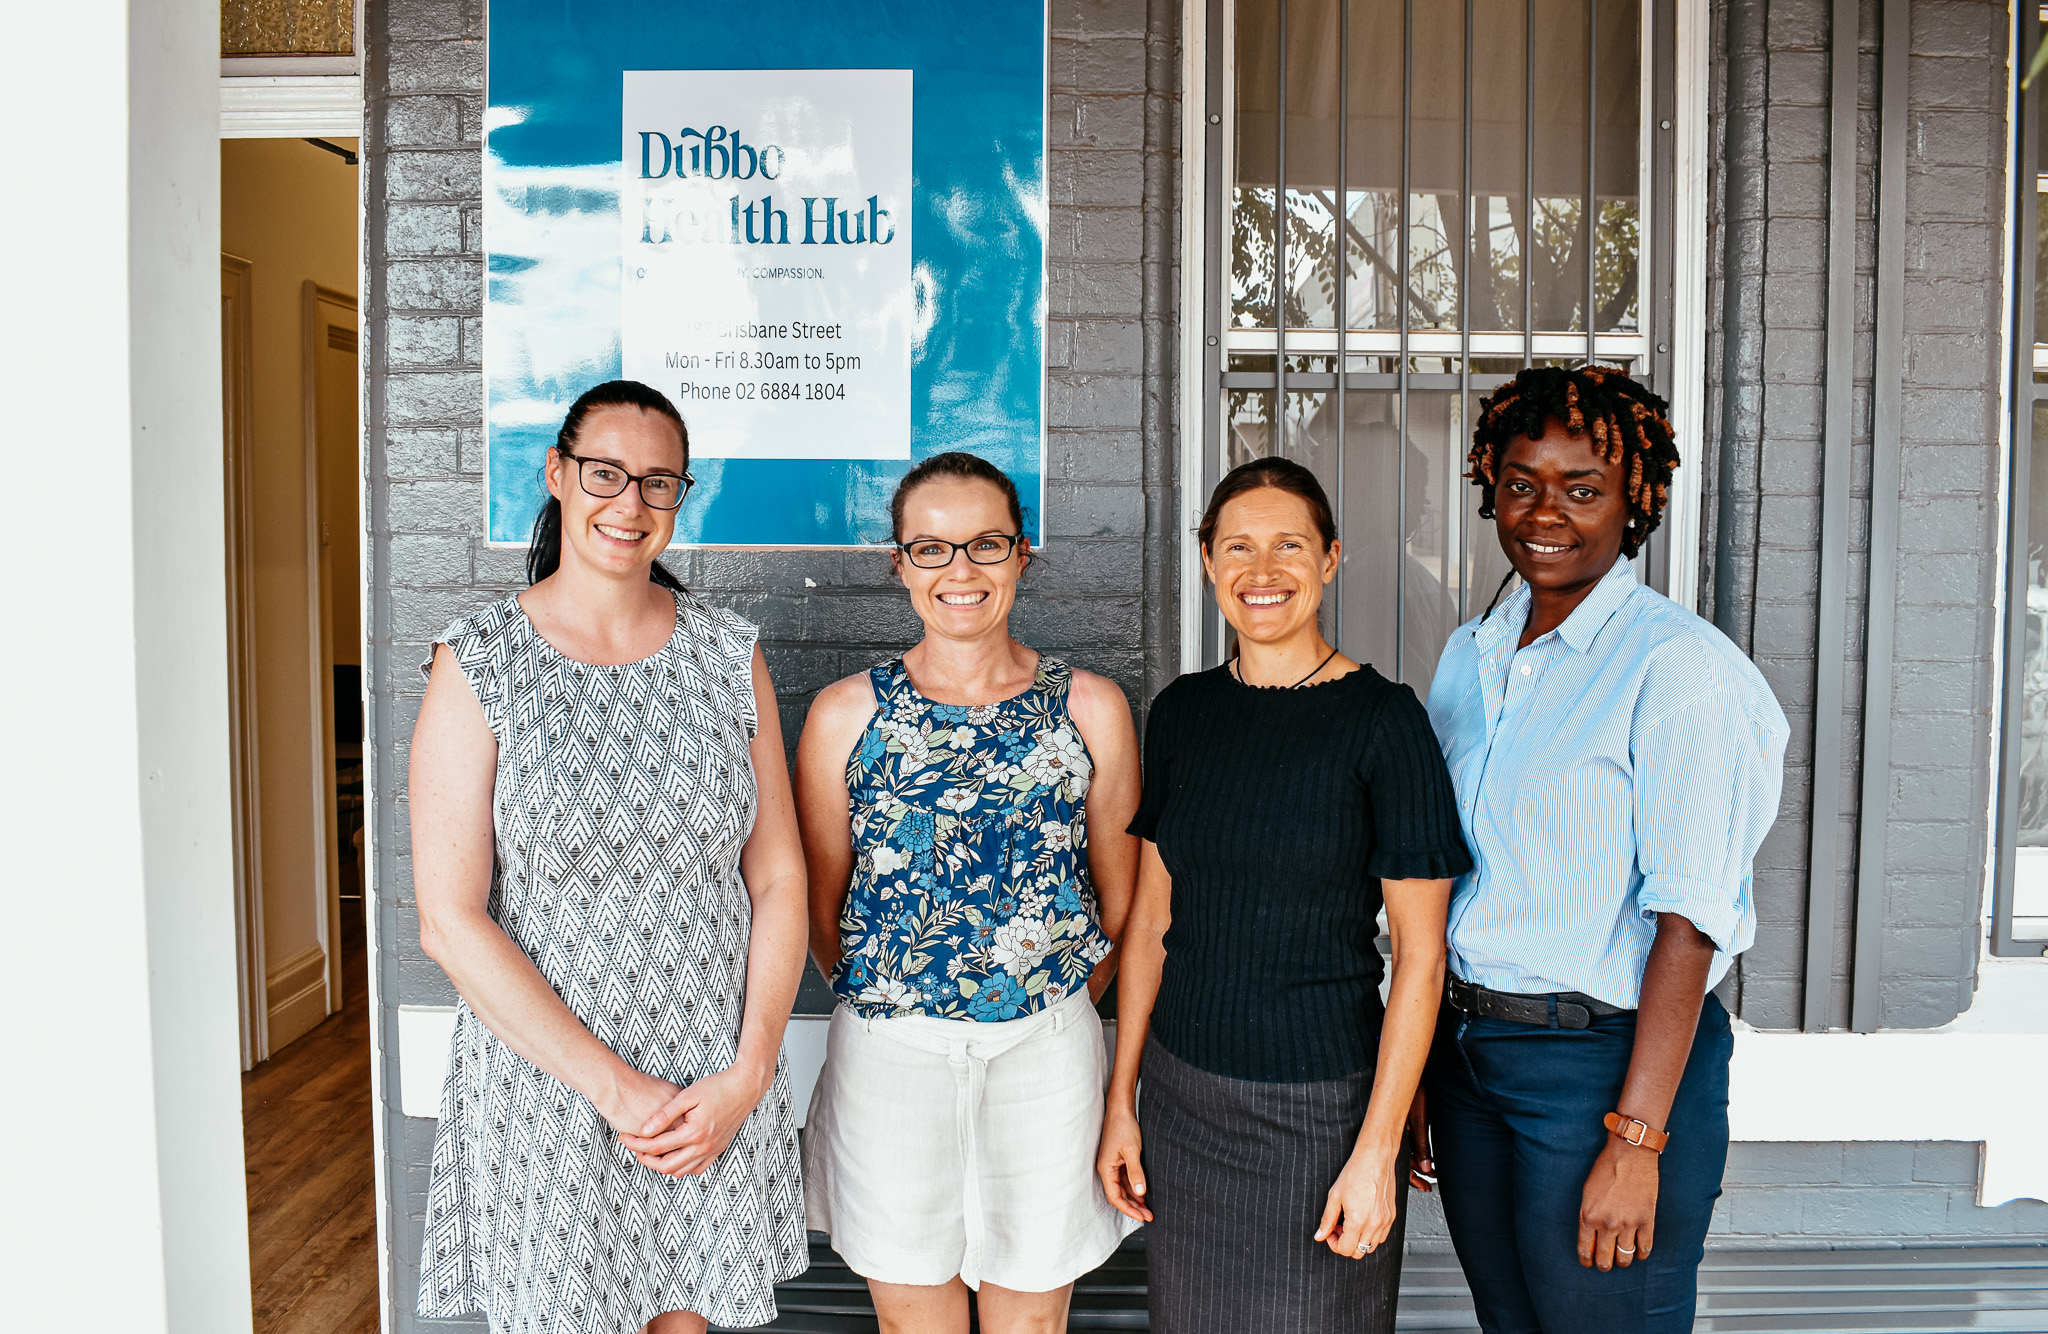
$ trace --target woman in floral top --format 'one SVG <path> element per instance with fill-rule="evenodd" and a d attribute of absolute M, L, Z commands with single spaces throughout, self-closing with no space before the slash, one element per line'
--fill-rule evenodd
<path fill-rule="evenodd" d="M 796 786 L 811 886 L 811 950 L 840 1000 L 804 1137 L 809 1221 L 869 1283 L 884 1329 L 968 1330 L 971 1287 L 983 1330 L 1062 1329 L 1074 1279 L 1103 1262 L 1133 1225 L 1109 1205 L 1093 1169 L 1108 1067 L 1094 1002 L 1108 985 L 1136 871 L 1135 840 L 1125 832 L 1139 796 L 1137 752 L 1129 706 L 1114 683 L 1035 652 L 1010 637 L 1008 618 L 1030 551 L 1014 484 L 976 456 L 953 452 L 925 461 L 907 474 L 892 503 L 896 568 L 926 633 L 905 655 L 827 687 L 815 700 L 799 746 Z"/>

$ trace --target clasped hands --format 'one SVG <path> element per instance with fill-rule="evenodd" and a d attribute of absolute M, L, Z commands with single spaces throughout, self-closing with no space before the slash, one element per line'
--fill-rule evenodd
<path fill-rule="evenodd" d="M 765 1081 L 748 1075 L 735 1064 L 683 1087 L 629 1068 L 599 1109 L 622 1143 L 648 1169 L 674 1177 L 703 1174 L 716 1160 L 766 1092 L 774 1072 Z"/>

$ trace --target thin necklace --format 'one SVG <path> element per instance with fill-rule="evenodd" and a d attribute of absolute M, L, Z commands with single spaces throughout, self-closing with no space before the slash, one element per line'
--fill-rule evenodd
<path fill-rule="evenodd" d="M 1338 649 L 1333 646 L 1329 655 L 1306 675 L 1290 685 L 1286 689 L 1298 688 L 1321 672 L 1338 653 Z M 1232 659 L 1232 668 L 1233 674 L 1240 684 L 1248 684 L 1241 675 L 1241 655 Z"/>

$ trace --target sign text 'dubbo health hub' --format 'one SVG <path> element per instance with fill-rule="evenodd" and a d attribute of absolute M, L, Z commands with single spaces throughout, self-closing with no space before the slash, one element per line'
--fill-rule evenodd
<path fill-rule="evenodd" d="M 659 387 L 673 398 L 690 424 L 693 455 L 706 458 L 908 459 L 911 455 L 912 225 L 912 74 L 909 70 L 624 71 L 621 168 L 621 358 L 623 375 Z"/>

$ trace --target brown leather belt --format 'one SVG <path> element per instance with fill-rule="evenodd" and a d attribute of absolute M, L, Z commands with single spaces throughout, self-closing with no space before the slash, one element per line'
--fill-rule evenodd
<path fill-rule="evenodd" d="M 1447 975 L 1445 998 L 1452 1007 L 1462 1012 L 1545 1028 L 1586 1029 L 1593 1018 L 1634 1012 L 1577 992 L 1526 994 L 1501 992 L 1481 987 L 1454 976 Z"/>

